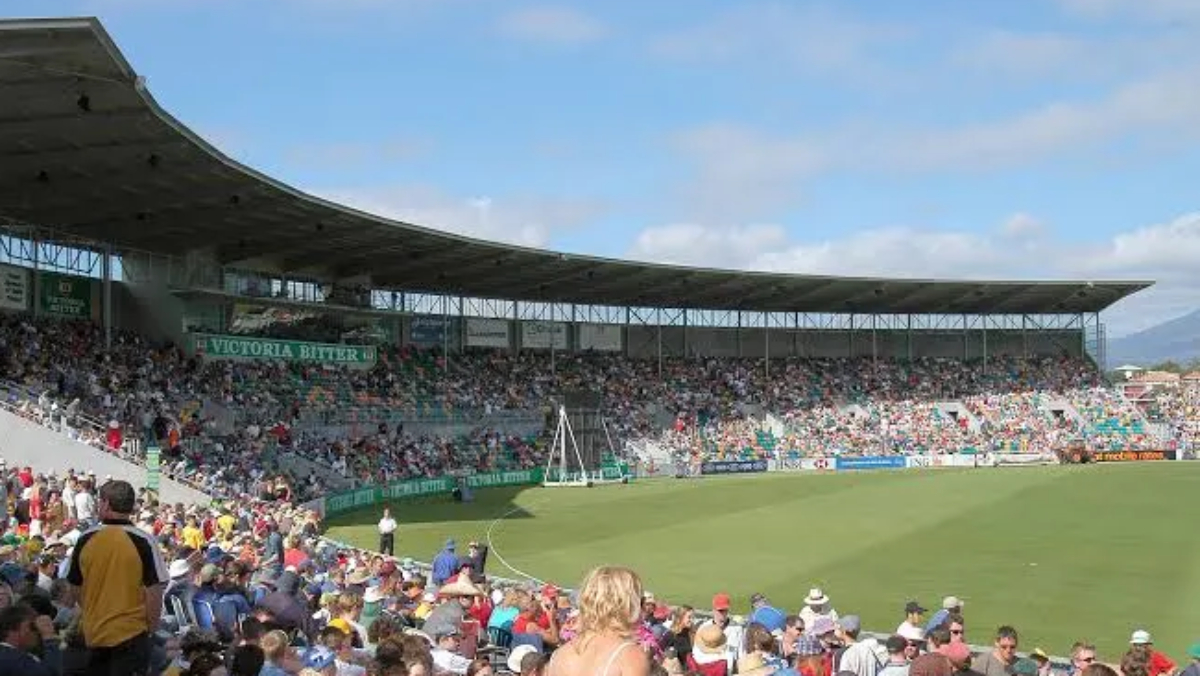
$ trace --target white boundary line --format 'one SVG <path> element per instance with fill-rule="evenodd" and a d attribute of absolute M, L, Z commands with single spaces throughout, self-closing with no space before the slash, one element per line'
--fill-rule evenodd
<path fill-rule="evenodd" d="M 539 585 L 544 585 L 544 582 L 538 578 L 522 571 L 509 564 L 504 558 L 494 544 L 493 533 L 494 529 L 505 519 L 509 516 L 523 509 L 521 506 L 515 506 L 492 521 L 487 529 L 485 538 L 490 552 L 493 554 L 500 564 L 518 576 L 525 578 Z"/>

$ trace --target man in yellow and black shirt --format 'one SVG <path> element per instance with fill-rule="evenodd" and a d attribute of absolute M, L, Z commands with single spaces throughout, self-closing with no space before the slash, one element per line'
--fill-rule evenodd
<path fill-rule="evenodd" d="M 82 534 L 74 548 L 67 580 L 78 588 L 82 612 L 82 629 L 89 652 L 88 675 L 142 676 L 150 670 L 151 635 L 158 627 L 161 616 L 164 587 L 169 578 L 166 568 L 151 536 L 133 526 L 129 518 L 135 507 L 135 491 L 127 481 L 108 481 L 99 489 L 98 513 L 102 521 L 101 525 Z"/>

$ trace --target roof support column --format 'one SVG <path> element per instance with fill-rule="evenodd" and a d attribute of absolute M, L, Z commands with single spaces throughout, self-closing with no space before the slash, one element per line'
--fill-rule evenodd
<path fill-rule="evenodd" d="M 737 356 L 739 359 L 743 357 L 742 338 L 743 316 L 742 310 L 737 310 L 737 318 L 735 334 Z"/>
<path fill-rule="evenodd" d="M 32 273 L 32 313 L 35 319 L 40 315 L 41 307 L 40 309 L 42 295 L 41 290 L 40 257 L 40 242 L 35 231 L 31 239 L 32 257 L 31 255 Z"/>
<path fill-rule="evenodd" d="M 1028 316 L 1024 314 L 1022 316 L 1022 326 L 1021 330 L 1022 340 L 1022 359 L 1028 359 Z"/>
<path fill-rule="evenodd" d="M 987 331 L 987 327 L 989 315 L 983 315 L 982 320 L 982 330 L 981 334 L 982 344 L 983 372 L 986 374 L 988 370 L 988 354 Z"/>
<path fill-rule="evenodd" d="M 871 329 L 872 351 L 872 356 L 873 366 L 877 368 L 878 357 L 877 340 L 877 328 L 878 314 L 871 314 Z"/>
<path fill-rule="evenodd" d="M 771 328 L 770 313 L 764 313 L 764 374 L 768 379 L 770 376 L 770 340 Z"/>
<path fill-rule="evenodd" d="M 662 312 L 661 308 L 656 308 L 656 329 L 658 376 L 661 382 L 663 374 L 663 356 L 662 333 Z"/>
<path fill-rule="evenodd" d="M 969 347 L 969 334 L 970 328 L 968 316 L 964 314 L 961 316 L 963 329 L 963 360 L 967 362 L 970 358 Z"/>
<path fill-rule="evenodd" d="M 688 323 L 689 311 L 688 309 L 682 309 L 682 340 L 683 348 L 682 353 L 685 360 L 690 356 Z"/>
<path fill-rule="evenodd" d="M 110 244 L 103 246 L 101 265 L 102 285 L 102 311 L 105 346 L 106 351 L 111 350 L 112 344 L 113 305 L 112 282 L 112 248 Z"/>
<path fill-rule="evenodd" d="M 849 325 L 847 333 L 847 358 L 852 359 L 855 357 L 854 350 L 854 344 L 855 316 L 852 312 L 849 316 Z"/>
<path fill-rule="evenodd" d="M 448 374 L 450 367 L 449 342 L 449 294 L 442 294 L 442 331 L 443 371 Z"/>
<path fill-rule="evenodd" d="M 913 316 L 909 313 L 906 317 L 906 348 L 907 360 L 911 363 L 914 357 L 913 352 L 913 330 L 912 326 L 913 320 Z"/>

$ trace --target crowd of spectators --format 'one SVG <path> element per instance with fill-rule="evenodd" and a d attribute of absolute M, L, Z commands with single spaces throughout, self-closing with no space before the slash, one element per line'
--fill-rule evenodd
<path fill-rule="evenodd" d="M 322 494 L 341 481 L 365 483 L 438 475 L 451 468 L 510 469 L 534 466 L 543 462 L 554 425 L 508 426 L 506 420 L 548 421 L 553 397 L 574 390 L 599 391 L 608 429 L 616 444 L 657 444 L 676 456 L 710 458 L 977 452 L 1052 452 L 1068 445 L 1098 449 L 1158 447 L 1165 442 L 1143 424 L 1141 411 L 1105 385 L 1091 362 L 1073 357 L 999 358 L 970 362 L 960 360 L 778 359 L 766 370 L 760 360 L 721 358 L 638 360 L 617 355 L 569 353 L 555 355 L 470 351 L 450 357 L 410 346 L 379 349 L 379 363 L 367 369 L 278 361 L 241 362 L 198 359 L 173 345 L 155 344 L 133 333 L 116 332 L 111 350 L 105 350 L 100 329 L 92 323 L 46 320 L 7 314 L 0 317 L 1 375 L 33 395 L 15 398 L 27 415 L 58 422 L 88 416 L 128 439 L 153 439 L 165 448 L 165 469 L 171 477 L 223 496 L 255 491 L 267 484 L 299 497 Z M 278 459 L 282 452 L 315 461 L 328 472 L 299 475 Z M 66 425 L 86 443 L 110 447 L 110 431 Z M 404 424 L 433 419 L 445 425 Z"/>
<path fill-rule="evenodd" d="M 378 367 L 365 371 L 265 362 L 204 362 L 132 334 L 118 333 L 110 351 L 94 325 L 0 314 L 0 366 L 12 404 L 22 414 L 111 452 L 127 451 L 130 439 L 153 439 L 165 446 L 165 472 L 218 498 L 209 506 L 161 505 L 152 493 L 76 470 L 45 476 L 0 462 L 0 504 L 7 517 L 0 542 L 0 675 L 134 674 L 282 676 L 439 675 L 604 676 L 732 676 L 951 676 L 1049 676 L 1044 653 L 1017 659 L 1018 633 L 1007 626 L 988 637 L 995 649 L 973 656 L 967 647 L 962 605 L 951 601 L 929 620 L 915 601 L 894 636 L 881 640 L 865 637 L 857 616 L 837 613 L 822 590 L 813 589 L 805 607 L 792 615 L 756 595 L 745 618 L 733 617 L 728 595 L 714 596 L 710 619 L 645 592 L 633 571 L 602 567 L 587 577 L 577 594 L 551 587 L 498 587 L 485 574 L 486 548 L 447 542 L 429 575 L 410 561 L 341 547 L 322 539 L 319 516 L 296 505 L 328 489 L 319 478 L 294 476 L 273 460 L 285 451 L 304 454 L 347 476 L 374 480 L 439 474 L 447 468 L 525 466 L 539 461 L 545 443 L 484 426 L 456 436 L 407 432 L 396 422 L 337 436 L 334 425 L 304 427 L 305 410 L 336 410 L 348 392 L 364 405 L 406 408 L 421 402 L 486 412 L 536 410 L 564 389 L 598 387 L 618 434 L 654 439 L 710 457 L 750 454 L 902 453 L 1040 449 L 1078 440 L 1100 447 L 1149 442 L 1141 417 L 1081 359 L 958 361 L 780 360 L 769 373 L 749 359 L 666 360 L 660 377 L 658 364 L 609 356 L 560 354 L 552 367 L 538 355 L 457 354 L 449 365 L 435 354 L 408 348 L 387 351 Z M 1124 676 L 1170 676 L 1175 668 L 1140 630 L 1119 663 Z M 1106 676 L 1090 644 L 1072 647 L 1071 676 Z M 1194 393 L 1161 400 L 1169 420 L 1186 420 L 1197 411 Z M 777 436 L 755 414 L 774 412 L 785 430 Z M 102 429 L 80 424 L 83 419 L 102 421 Z M 241 413 L 231 426 L 225 412 Z"/>
<path fill-rule="evenodd" d="M 1116 676 L 1087 641 L 1071 646 L 1068 664 L 1053 666 L 1040 647 L 1019 658 L 1019 633 L 1010 627 L 970 633 L 962 601 L 948 596 L 932 616 L 917 600 L 896 611 L 900 623 L 891 637 L 865 635 L 859 616 L 837 610 L 825 591 L 812 589 L 801 608 L 783 609 L 756 593 L 738 616 L 728 594 L 718 593 L 702 611 L 654 597 L 631 569 L 605 567 L 591 571 L 576 592 L 540 584 L 502 582 L 486 575 L 487 548 L 471 541 L 463 552 L 451 539 L 427 569 L 410 560 L 342 547 L 322 538 L 320 517 L 285 500 L 264 501 L 248 496 L 207 506 L 167 505 L 125 483 L 70 470 L 56 476 L 0 466 L 0 504 L 8 517 L 0 543 L 0 674 L 27 676 L 121 675 L 218 676 L 575 676 L 772 676 Z M 1149 632 L 1137 630 L 1123 654 L 1108 655 L 1124 676 L 1176 676 L 1176 663 L 1155 648 Z M 991 648 L 971 649 L 970 636 Z M 1200 661 L 1200 646 L 1194 646 L 1187 657 Z M 1195 676 L 1200 667 L 1188 666 L 1182 676 Z"/>
<path fill-rule="evenodd" d="M 1147 419 L 1152 422 L 1165 425 L 1171 437 L 1178 441 L 1181 448 L 1194 451 L 1200 448 L 1200 379 L 1187 378 L 1172 386 L 1158 386 L 1149 389 L 1145 396 L 1139 398 L 1139 403 L 1143 406 Z"/>

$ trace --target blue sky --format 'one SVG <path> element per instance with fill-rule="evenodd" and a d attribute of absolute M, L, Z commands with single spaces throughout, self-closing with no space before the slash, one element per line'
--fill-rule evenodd
<path fill-rule="evenodd" d="M 502 0 L 6 0 L 5 14 L 20 16 L 98 15 L 163 106 L 226 153 L 303 189 L 383 214 L 482 237 L 606 256 L 807 273 L 998 278 L 1151 278 L 1160 286 L 1109 313 L 1110 332 L 1118 335 L 1200 308 L 1200 50 L 1200 3 L 1195 0 L 1024 0 L 1017 2 L 942 0 L 864 0 L 857 2 L 667 0 L 594 2 Z"/>

